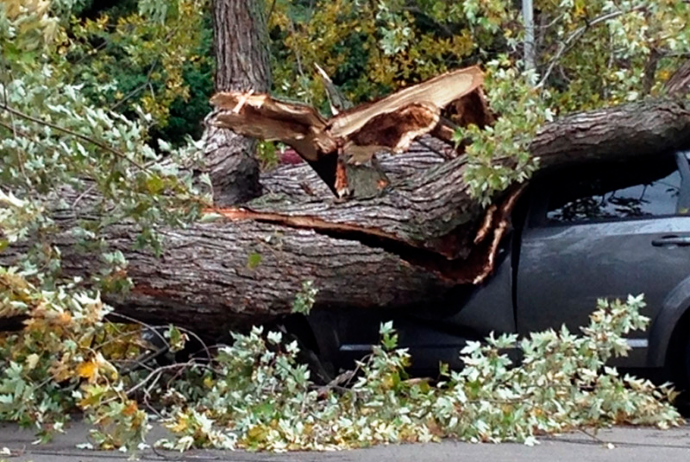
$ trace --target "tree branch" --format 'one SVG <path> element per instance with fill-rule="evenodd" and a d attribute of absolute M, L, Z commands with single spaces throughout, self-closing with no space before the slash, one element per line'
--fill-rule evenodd
<path fill-rule="evenodd" d="M 129 157 L 124 153 L 106 144 L 87 136 L 66 128 L 62 127 L 58 125 L 32 116 L 24 113 L 5 104 L 0 104 L 0 109 L 2 109 L 13 115 L 40 125 L 49 127 L 65 134 L 69 135 L 96 146 L 112 154 L 121 159 L 126 161 L 135 167 L 142 171 L 149 172 L 147 168 Z"/>
<path fill-rule="evenodd" d="M 589 29 L 609 20 L 614 19 L 620 16 L 645 9 L 643 6 L 636 6 L 627 11 L 619 11 L 606 14 L 598 17 L 590 21 L 587 21 L 585 25 L 577 29 L 567 37 L 565 41 L 561 42 L 558 50 L 555 56 L 551 59 L 548 67 L 543 77 L 536 87 L 536 88 L 540 88 L 544 86 L 554 67 L 563 56 L 567 52 L 573 47 L 578 39 Z"/>
<path fill-rule="evenodd" d="M 672 97 L 679 98 L 690 92 L 690 59 L 687 59 L 676 71 L 665 84 L 664 88 L 667 94 Z"/>

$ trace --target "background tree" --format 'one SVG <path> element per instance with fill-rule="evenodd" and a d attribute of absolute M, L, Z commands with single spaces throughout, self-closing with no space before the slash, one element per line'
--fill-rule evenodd
<path fill-rule="evenodd" d="M 78 2 L 72 10 L 73 20 L 65 24 L 67 33 L 72 40 L 61 48 L 64 56 L 63 64 L 72 67 L 64 74 L 85 87 L 84 93 L 96 104 L 109 108 L 130 117 L 136 117 L 137 106 L 151 114 L 153 119 L 149 129 L 150 138 L 161 138 L 175 146 L 184 144 L 186 135 L 199 139 L 203 129 L 200 123 L 209 111 L 208 99 L 213 91 L 212 17 L 210 7 L 206 2 L 162 2 L 160 9 L 150 8 L 147 18 L 141 15 L 138 3 L 134 1 Z M 167 43 L 165 51 L 161 54 L 160 43 Z"/>

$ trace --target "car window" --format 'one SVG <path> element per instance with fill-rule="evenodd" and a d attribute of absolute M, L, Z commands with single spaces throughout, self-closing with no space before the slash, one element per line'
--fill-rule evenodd
<path fill-rule="evenodd" d="M 652 161 L 632 163 L 598 164 L 574 169 L 555 178 L 551 183 L 547 214 L 547 223 L 569 223 L 672 215 L 676 213 L 681 184 L 681 178 L 674 156 L 659 156 Z"/>

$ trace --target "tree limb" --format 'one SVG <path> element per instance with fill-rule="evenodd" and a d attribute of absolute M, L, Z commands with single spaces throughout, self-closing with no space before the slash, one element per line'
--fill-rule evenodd
<path fill-rule="evenodd" d="M 149 172 L 149 170 L 144 166 L 132 159 L 124 153 L 106 144 L 87 136 L 63 127 L 51 122 L 31 116 L 11 107 L 8 104 L 4 103 L 0 104 L 0 108 L 13 115 L 40 125 L 49 127 L 68 135 L 72 136 L 106 151 L 121 159 L 126 161 L 141 171 Z"/>
<path fill-rule="evenodd" d="M 645 9 L 645 6 L 637 6 L 625 11 L 618 11 L 602 15 L 590 21 L 586 21 L 586 24 L 577 29 L 568 36 L 564 41 L 560 43 L 558 51 L 550 61 L 546 71 L 540 82 L 536 86 L 536 88 L 540 88 L 544 86 L 554 67 L 563 56 L 567 52 L 572 48 L 580 37 L 589 29 L 609 20 L 614 19 L 620 16 Z"/>

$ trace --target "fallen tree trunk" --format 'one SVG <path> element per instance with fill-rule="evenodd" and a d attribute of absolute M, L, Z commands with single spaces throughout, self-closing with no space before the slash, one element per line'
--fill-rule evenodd
<path fill-rule="evenodd" d="M 129 262 L 127 270 L 135 285 L 126 296 L 104 295 L 119 312 L 150 323 L 177 323 L 209 334 L 226 332 L 228 328 L 269 321 L 290 313 L 293 300 L 303 281 L 311 280 L 319 290 L 314 309 L 379 309 L 398 310 L 441 303 L 458 285 L 483 282 L 491 272 L 497 244 L 509 228 L 509 213 L 519 190 L 514 187 L 500 197 L 494 205 L 485 210 L 470 198 L 462 180 L 467 158 L 444 161 L 443 156 L 418 145 L 408 154 L 381 158 L 381 164 L 395 185 L 376 198 L 338 203 L 308 165 L 284 166 L 264 176 L 264 188 L 270 193 L 242 208 L 221 208 L 216 211 L 225 216 L 212 223 L 197 223 L 185 229 L 163 229 L 164 251 L 159 259 L 149 252 L 132 249 L 138 230 L 124 223 L 108 228 L 106 238 L 113 248 L 122 251 Z M 690 111 L 685 102 L 652 101 L 568 116 L 543 128 L 531 146 L 543 169 L 564 168 L 575 163 L 605 159 L 622 160 L 690 146 Z M 58 210 L 54 216 L 64 231 L 55 236 L 54 244 L 61 249 L 63 270 L 70 275 L 90 275 L 99 270 L 90 257 L 83 254 L 70 230 L 75 216 L 74 210 Z M 13 246 L 0 254 L 0 264 L 12 265 L 27 249 Z"/>
<path fill-rule="evenodd" d="M 246 220 L 239 222 L 200 223 L 185 229 L 161 230 L 166 245 L 161 256 L 157 257 L 151 252 L 132 249 L 139 230 L 130 225 L 115 225 L 107 230 L 106 239 L 113 250 L 122 250 L 128 261 L 127 274 L 134 282 L 134 288 L 125 295 L 104 294 L 104 299 L 121 313 L 144 322 L 155 324 L 173 323 L 204 333 L 207 338 L 226 333 L 231 329 L 269 321 L 290 313 L 293 300 L 305 281 L 314 281 L 318 290 L 317 307 L 321 309 L 400 309 L 441 299 L 453 285 L 387 251 L 350 240 L 333 238 L 311 231 Z M 57 214 L 56 220 L 65 231 L 54 237 L 54 244 L 62 250 L 62 273 L 70 276 L 98 274 L 99 266 L 92 256 L 85 254 L 70 229 L 74 224 L 74 214 L 66 210 Z M 14 246 L 2 253 L 0 264 L 9 265 L 28 249 Z"/>
<path fill-rule="evenodd" d="M 290 195 L 272 201 L 264 200 L 252 202 L 242 207 L 223 208 L 216 211 L 233 220 L 255 220 L 299 228 L 317 229 L 322 234 L 358 240 L 387 249 L 458 283 L 480 283 L 490 272 L 492 254 L 506 227 L 500 226 L 501 218 L 510 214 L 517 189 L 511 188 L 496 200 L 495 206 L 485 210 L 471 197 L 463 176 L 469 161 L 465 156 L 413 173 L 405 155 L 386 159 L 383 169 L 407 166 L 407 175 L 403 174 L 387 193 L 367 199 L 337 203 L 327 200 L 317 200 L 299 195 Z M 546 126 L 537 135 L 531 147 L 532 156 L 538 160 L 542 172 L 578 163 L 602 160 L 622 160 L 673 150 L 690 145 L 690 111 L 685 103 L 670 101 L 651 101 L 571 115 Z M 307 178 L 305 171 L 294 172 L 295 177 Z M 310 188 L 318 188 L 313 180 L 309 184 Z"/>

